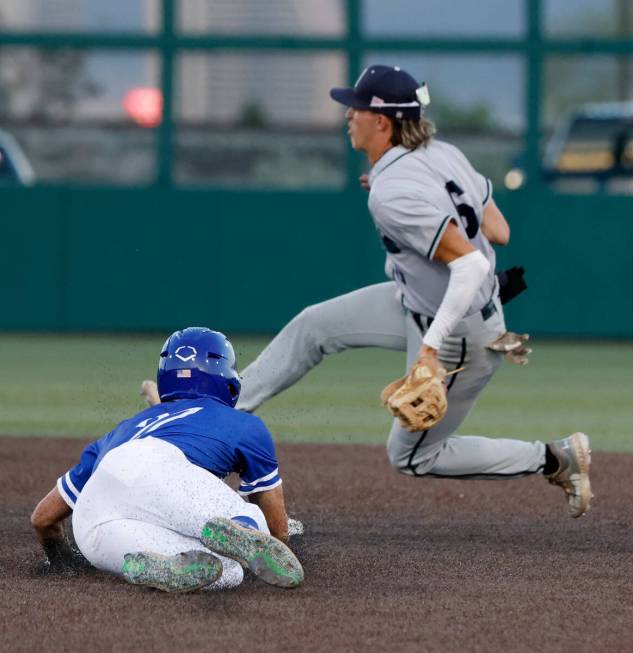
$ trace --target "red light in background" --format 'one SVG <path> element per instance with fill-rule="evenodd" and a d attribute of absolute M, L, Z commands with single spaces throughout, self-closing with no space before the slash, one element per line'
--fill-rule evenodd
<path fill-rule="evenodd" d="M 159 89 L 150 87 L 136 87 L 127 92 L 123 98 L 122 105 L 127 114 L 139 125 L 143 127 L 150 128 L 157 127 L 160 123 L 162 118 L 163 100 L 161 91 Z"/>

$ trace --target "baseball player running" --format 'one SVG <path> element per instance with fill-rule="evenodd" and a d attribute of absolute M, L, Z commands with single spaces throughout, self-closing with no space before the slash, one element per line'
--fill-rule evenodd
<path fill-rule="evenodd" d="M 73 533 L 81 554 L 96 568 L 123 576 L 129 583 L 154 587 L 166 591 L 188 592 L 202 588 L 222 588 L 238 586 L 243 580 L 243 566 L 266 582 L 281 587 L 295 587 L 303 581 L 303 568 L 285 543 L 289 535 L 281 479 L 271 434 L 259 418 L 234 409 L 241 388 L 233 347 L 222 333 L 195 327 L 172 333 L 161 350 L 157 379 L 159 403 L 120 423 L 114 430 L 85 448 L 78 464 L 58 479 L 56 487 L 36 506 L 31 522 L 51 564 L 69 559 L 72 553 L 59 522 L 72 513 Z M 237 493 L 221 480 L 234 471 L 242 480 Z"/>
<path fill-rule="evenodd" d="M 587 435 L 578 433 L 549 444 L 465 435 L 454 435 L 506 354 L 514 362 L 525 364 L 530 350 L 523 344 L 526 337 L 506 332 L 492 245 L 507 245 L 510 235 L 508 224 L 492 198 L 491 182 L 478 173 L 456 147 L 433 138 L 434 126 L 421 114 L 429 100 L 426 85 L 419 86 L 413 77 L 399 68 L 376 65 L 366 68 L 353 88 L 332 88 L 331 98 L 345 105 L 349 136 L 353 147 L 366 153 L 372 171 L 360 181 L 369 191 L 369 209 L 386 251 L 386 274 L 392 281 L 367 287 L 306 308 L 283 329 L 243 373 L 243 391 L 236 407 L 249 412 L 297 381 L 328 354 L 356 347 L 381 347 L 406 352 L 407 368 L 417 365 L 441 378 L 449 370 L 446 386 L 448 405 L 446 415 L 433 426 L 411 431 L 395 418 L 387 443 L 388 460 L 400 472 L 407 475 L 468 479 L 502 479 L 540 473 L 565 491 L 571 517 L 584 515 L 592 497 L 589 478 L 590 453 Z M 154 388 L 144 385 L 148 401 L 158 401 Z M 402 411 L 388 402 L 393 413 L 403 418 Z"/>

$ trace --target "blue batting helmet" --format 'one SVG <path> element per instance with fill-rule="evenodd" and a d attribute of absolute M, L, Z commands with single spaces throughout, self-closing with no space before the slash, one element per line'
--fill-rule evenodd
<path fill-rule="evenodd" d="M 173 333 L 166 341 L 161 351 L 157 376 L 157 387 L 162 402 L 178 399 L 193 399 L 201 397 L 213 397 L 234 408 L 240 393 L 241 383 L 236 367 L 236 358 L 232 345 L 224 334 L 202 327 L 190 327 Z"/>

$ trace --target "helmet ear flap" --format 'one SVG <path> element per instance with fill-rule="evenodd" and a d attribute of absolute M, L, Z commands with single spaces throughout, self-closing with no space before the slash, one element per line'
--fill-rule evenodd
<path fill-rule="evenodd" d="M 239 396 L 240 390 L 234 383 L 230 382 L 226 385 L 228 385 L 229 391 L 231 395 L 231 397 L 237 399 Z"/>

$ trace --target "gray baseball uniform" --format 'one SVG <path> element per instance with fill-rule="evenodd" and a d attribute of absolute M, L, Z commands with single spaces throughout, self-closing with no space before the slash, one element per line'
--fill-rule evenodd
<path fill-rule="evenodd" d="M 425 334 L 445 294 L 450 275 L 447 266 L 432 259 L 449 221 L 455 222 L 465 237 L 491 262 L 491 270 L 461 321 L 442 345 L 438 356 L 447 370 L 466 368 L 448 380 L 448 412 L 441 422 L 425 432 L 409 433 L 395 419 L 386 446 L 393 467 L 406 474 L 466 478 L 491 478 L 514 477 L 541 471 L 545 461 L 544 443 L 454 435 L 502 360 L 502 355 L 484 347 L 506 331 L 494 270 L 495 254 L 480 228 L 484 207 L 491 194 L 491 183 L 475 171 L 457 147 L 435 140 L 426 147 L 408 150 L 400 146 L 389 149 L 375 164 L 370 175 L 369 208 L 387 252 L 386 271 L 393 281 L 364 288 L 307 308 L 294 318 L 243 372 L 242 391 L 237 407 L 251 412 L 269 398 L 296 382 L 326 355 L 350 348 L 377 346 L 407 352 L 406 369 L 416 360 Z"/>

